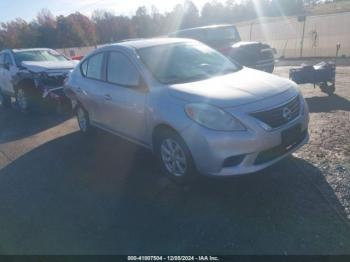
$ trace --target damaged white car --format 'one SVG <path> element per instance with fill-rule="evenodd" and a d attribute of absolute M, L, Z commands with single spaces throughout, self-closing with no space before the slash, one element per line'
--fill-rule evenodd
<path fill-rule="evenodd" d="M 9 49 L 0 52 L 0 95 L 3 107 L 11 107 L 11 97 L 15 97 L 18 108 L 23 112 L 27 112 L 33 109 L 40 108 L 44 105 L 48 105 L 52 102 L 56 105 L 63 105 L 70 102 L 65 96 L 63 90 L 63 84 L 69 73 L 77 64 L 77 62 L 69 59 L 63 55 L 51 49 Z"/>

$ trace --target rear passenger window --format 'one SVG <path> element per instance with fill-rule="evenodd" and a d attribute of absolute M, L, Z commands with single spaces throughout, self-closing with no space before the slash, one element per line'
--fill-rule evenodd
<path fill-rule="evenodd" d="M 139 80 L 139 74 L 136 68 L 135 67 L 127 57 L 122 54 L 118 52 L 111 52 L 109 56 L 107 68 L 107 80 L 108 82 L 120 85 L 129 86 L 137 85 L 137 84 Z"/>
<path fill-rule="evenodd" d="M 82 70 L 83 74 L 85 69 L 86 73 L 86 76 L 89 78 L 98 79 L 96 80 L 101 80 L 103 79 L 102 74 L 102 69 L 104 53 L 100 53 L 93 56 L 87 60 L 87 65 L 82 64 Z"/>

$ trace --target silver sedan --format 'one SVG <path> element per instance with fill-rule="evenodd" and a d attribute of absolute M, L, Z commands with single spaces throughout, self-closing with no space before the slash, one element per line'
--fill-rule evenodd
<path fill-rule="evenodd" d="M 65 86 L 65 91 L 72 101 L 81 131 L 89 135 L 97 128 L 101 128 L 152 150 L 157 157 L 165 174 L 181 181 L 186 181 L 199 174 L 226 176 L 252 173 L 267 167 L 287 156 L 308 142 L 308 107 L 296 84 L 286 79 L 259 71 L 242 67 L 209 47 L 194 40 L 159 38 L 156 39 L 127 41 L 102 47 L 85 57 L 71 74 Z"/>

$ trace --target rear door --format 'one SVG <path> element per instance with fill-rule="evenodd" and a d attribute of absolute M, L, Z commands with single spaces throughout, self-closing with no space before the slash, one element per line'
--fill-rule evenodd
<path fill-rule="evenodd" d="M 91 121 L 99 123 L 103 122 L 101 114 L 104 100 L 100 95 L 101 93 L 100 89 L 102 88 L 103 82 L 105 80 L 104 71 L 104 67 L 105 53 L 101 52 L 91 56 L 81 64 L 80 70 L 83 77 L 73 88 L 76 94 L 78 99 L 89 113 L 89 116 Z"/>

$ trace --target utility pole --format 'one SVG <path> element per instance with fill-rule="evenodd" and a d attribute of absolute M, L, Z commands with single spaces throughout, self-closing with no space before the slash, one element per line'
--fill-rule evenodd
<path fill-rule="evenodd" d="M 304 41 L 305 31 L 306 21 L 306 17 L 304 14 L 303 16 L 299 16 L 298 19 L 299 22 L 303 22 L 303 26 L 301 39 L 300 46 L 300 57 L 303 57 L 303 49 Z"/>
<path fill-rule="evenodd" d="M 254 22 L 251 22 L 250 27 L 250 41 L 252 41 L 252 34 L 253 26 Z"/>

